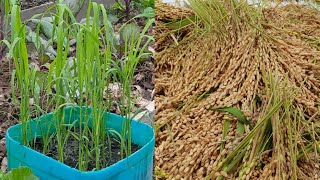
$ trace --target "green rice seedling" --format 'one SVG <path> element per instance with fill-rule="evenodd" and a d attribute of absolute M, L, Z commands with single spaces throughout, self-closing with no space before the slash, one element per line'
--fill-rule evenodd
<path fill-rule="evenodd" d="M 35 107 L 36 107 L 35 112 L 38 116 L 40 113 L 39 103 L 40 91 L 39 82 L 36 82 L 37 77 L 36 76 L 37 73 L 35 68 L 29 67 L 28 60 L 28 55 L 26 47 L 25 39 L 26 33 L 26 27 L 22 24 L 20 16 L 20 7 L 13 4 L 11 12 L 11 29 L 11 44 L 7 41 L 3 41 L 9 46 L 9 56 L 13 58 L 15 67 L 15 69 L 12 74 L 12 96 L 15 102 L 17 102 L 15 92 L 16 94 L 15 87 L 17 85 L 21 98 L 20 103 L 20 120 L 23 126 L 22 131 L 22 141 L 24 145 L 30 145 L 27 139 L 28 135 L 27 131 L 32 129 L 26 127 L 27 120 L 31 118 L 32 113 L 30 106 L 32 98 L 36 100 Z"/>
<path fill-rule="evenodd" d="M 63 149 L 63 134 L 65 131 L 63 126 L 60 125 L 63 123 L 64 116 L 63 112 L 63 108 L 59 108 L 61 104 L 63 104 L 66 102 L 65 97 L 65 92 L 63 74 L 63 68 L 65 67 L 67 59 L 67 50 L 64 50 L 63 44 L 64 42 L 64 37 L 68 36 L 68 31 L 65 31 L 64 18 L 65 10 L 65 6 L 62 6 L 58 5 L 57 10 L 57 14 L 56 18 L 55 18 L 58 23 L 57 36 L 57 55 L 55 61 L 55 78 L 56 92 L 55 96 L 56 104 L 55 108 L 56 112 L 54 116 L 57 120 L 55 126 L 57 130 L 57 134 L 58 152 L 59 161 L 64 162 Z"/>
<path fill-rule="evenodd" d="M 64 143 L 67 138 L 66 134 L 68 133 L 66 126 L 63 125 L 65 117 L 64 111 L 64 107 L 75 104 L 70 98 L 74 97 L 73 93 L 75 88 L 73 84 L 73 79 L 72 75 L 71 70 L 68 63 L 69 58 L 68 58 L 70 42 L 70 38 L 72 37 L 75 30 L 77 30 L 77 26 L 73 26 L 76 22 L 75 18 L 71 10 L 64 4 L 58 1 L 56 8 L 56 13 L 54 16 L 54 22 L 53 27 L 57 26 L 52 31 L 52 38 L 56 38 L 57 48 L 57 54 L 55 60 L 51 63 L 48 75 L 48 85 L 46 86 L 47 102 L 48 106 L 54 106 L 53 119 L 54 124 L 50 124 L 56 128 L 56 135 L 58 146 L 58 156 L 59 161 L 64 162 Z M 55 87 L 55 94 L 52 93 L 52 87 Z M 53 99 L 49 97 L 53 95 Z"/>
<path fill-rule="evenodd" d="M 9 42 L 7 40 L 11 38 L 9 36 L 8 38 L 9 31 L 10 15 L 12 7 L 12 6 L 14 3 L 13 1 L 7 0 L 2 0 L 0 3 L 0 59 L 2 59 L 4 55 L 5 45 L 6 45 L 10 48 Z M 9 70 L 11 70 L 11 64 L 9 60 Z"/>
<path fill-rule="evenodd" d="M 24 145 L 28 145 L 27 134 L 27 121 L 30 117 L 29 98 L 30 100 L 30 90 L 31 82 L 30 77 L 31 73 L 29 68 L 28 59 L 28 55 L 26 46 L 25 39 L 26 30 L 24 25 L 22 24 L 20 16 L 20 7 L 17 5 L 13 5 L 11 15 L 11 38 L 12 46 L 11 44 L 12 56 L 14 61 L 15 69 L 15 74 L 19 91 L 21 97 L 20 104 L 20 120 L 22 124 L 22 142 Z"/>
<path fill-rule="evenodd" d="M 13 80 L 17 79 L 17 85 L 21 95 L 20 116 L 23 126 L 23 144 L 27 146 L 35 145 L 36 139 L 29 141 L 27 132 L 32 129 L 26 126 L 27 120 L 31 118 L 31 113 L 35 113 L 37 117 L 52 110 L 53 115 L 48 128 L 41 130 L 41 134 L 36 136 L 41 137 L 43 147 L 42 151 L 44 154 L 48 153 L 53 142 L 57 142 L 57 153 L 59 161 L 64 162 L 65 158 L 64 150 L 69 139 L 73 138 L 79 143 L 77 168 L 82 171 L 88 171 L 91 162 L 95 161 L 94 170 L 98 170 L 107 166 L 111 157 L 111 143 L 115 140 L 119 141 L 121 148 L 121 159 L 129 156 L 132 152 L 131 122 L 135 116 L 131 114 L 133 107 L 133 99 L 131 94 L 134 72 L 149 43 L 154 39 L 145 34 L 155 20 L 150 17 L 141 33 L 131 33 L 136 31 L 128 31 L 125 40 L 123 59 L 114 59 L 113 54 L 114 42 L 113 31 L 104 6 L 90 1 L 87 13 L 87 20 L 84 25 L 76 22 L 71 10 L 64 4 L 58 1 L 53 23 L 54 27 L 51 38 L 57 45 L 56 57 L 50 65 L 49 72 L 46 74 L 29 67 L 28 62 L 28 56 L 25 39 L 26 29 L 21 20 L 19 7 L 14 4 L 11 15 L 12 29 L 13 34 L 11 44 L 7 41 L 6 42 L 10 47 L 10 53 L 14 57 L 15 67 Z M 108 88 L 110 83 L 121 83 L 121 98 L 120 107 L 123 118 L 122 131 L 118 133 L 106 127 L 108 118 L 104 113 L 110 111 L 113 99 Z M 80 106 L 80 117 L 73 123 L 68 123 L 65 119 L 70 116 L 63 111 L 66 106 Z M 71 38 L 76 38 L 76 57 L 69 57 L 69 47 Z M 34 98 L 35 111 L 31 110 L 29 103 L 29 98 Z M 48 133 L 51 128 L 57 129 L 54 134 Z M 41 102 L 41 97 L 45 94 L 46 103 Z M 39 32 L 36 37 L 39 38 Z"/>
<path fill-rule="evenodd" d="M 95 3 L 90 3 L 87 13 L 87 21 L 85 26 L 81 25 L 77 34 L 77 55 L 75 68 L 77 77 L 76 79 L 79 89 L 79 105 L 86 107 L 92 106 L 92 112 L 88 113 L 85 109 L 81 110 L 80 114 L 86 114 L 80 117 L 80 123 L 85 126 L 79 126 L 80 130 L 79 137 L 91 137 L 93 141 L 93 151 L 90 151 L 88 142 L 84 139 L 80 138 L 79 145 L 79 168 L 85 171 L 88 167 L 88 162 L 90 157 L 95 157 L 95 170 L 98 170 L 108 162 L 101 160 L 101 156 L 106 156 L 111 153 L 106 153 L 103 149 L 110 149 L 110 137 L 105 129 L 105 121 L 102 120 L 102 114 L 110 109 L 112 101 L 110 92 L 105 87 L 114 80 L 117 82 L 119 81 L 122 87 L 122 98 L 121 102 L 128 106 L 121 106 L 121 111 L 123 116 L 128 117 L 132 110 L 131 104 L 131 87 L 134 71 L 147 45 L 140 48 L 141 42 L 144 35 L 152 23 L 151 20 L 138 38 L 130 38 L 131 42 L 126 44 L 125 62 L 112 60 L 112 55 L 113 39 L 103 34 L 110 34 L 112 30 L 108 21 L 106 11 L 103 6 L 100 6 Z M 131 135 L 127 135 L 126 129 L 130 133 L 130 125 L 129 120 L 124 123 L 122 132 L 120 137 L 122 153 L 121 157 L 123 158 L 131 154 Z M 92 128 L 87 127 L 88 119 L 81 118 L 88 116 L 92 119 Z M 92 22 L 89 22 L 90 18 L 91 10 L 93 14 Z M 103 18 L 102 25 L 99 18 L 101 14 Z M 151 38 L 148 38 L 146 45 L 150 42 Z M 105 37 L 105 39 L 99 40 L 100 37 Z M 104 144 L 107 140 L 109 144 Z M 83 98 L 86 101 L 82 102 Z M 126 154 L 124 152 L 126 148 Z"/>
<path fill-rule="evenodd" d="M 68 50 L 61 47 L 62 43 L 58 43 L 59 56 L 56 59 L 51 68 L 48 78 L 48 84 L 44 85 L 43 84 L 46 79 L 46 75 L 36 71 L 33 67 L 29 67 L 28 60 L 28 54 L 25 41 L 26 37 L 26 27 L 22 22 L 20 16 L 20 7 L 17 5 L 13 5 L 10 16 L 11 16 L 11 44 L 7 41 L 3 41 L 9 46 L 9 55 L 13 57 L 15 68 L 12 74 L 12 92 L 14 100 L 16 103 L 15 85 L 17 85 L 21 98 L 20 103 L 20 120 L 22 124 L 22 143 L 27 146 L 33 144 L 27 137 L 31 135 L 31 128 L 27 127 L 27 120 L 31 118 L 31 114 L 35 113 L 37 117 L 48 111 L 47 107 L 44 111 L 40 105 L 40 93 L 43 93 L 46 87 L 48 90 L 48 98 L 51 92 L 51 85 L 56 84 L 54 85 L 61 84 L 58 87 L 58 92 L 53 100 L 49 98 L 47 104 L 48 108 L 55 100 L 58 111 L 59 120 L 58 123 L 62 123 L 61 121 L 63 117 L 61 110 L 66 104 L 65 101 L 64 89 L 59 87 L 63 87 L 64 79 L 61 69 L 65 67 L 63 59 L 67 57 Z M 61 38 L 60 41 L 64 41 L 65 36 L 64 31 L 64 21 L 65 12 L 70 12 L 70 9 L 63 10 L 67 7 L 61 7 L 58 11 L 57 19 L 60 17 L 61 24 L 58 32 Z M 65 129 L 56 125 L 58 132 L 58 144 L 60 148 L 59 159 L 63 161 L 63 142 L 61 130 Z M 47 151 L 51 136 L 42 130 L 41 136 L 44 144 L 44 153 Z M 30 102 L 30 98 L 34 99 L 35 112 L 32 112 Z M 53 79 L 52 77 L 53 72 L 59 78 Z M 36 38 L 40 38 L 38 33 Z M 76 20 L 74 17 L 70 19 Z"/>
<path fill-rule="evenodd" d="M 110 98 L 108 90 L 105 92 L 105 88 L 109 83 L 111 78 L 110 75 L 111 46 L 111 42 L 108 38 L 105 44 L 100 43 L 99 38 L 100 33 L 104 33 L 108 32 L 109 25 L 104 24 L 105 29 L 101 30 L 100 27 L 100 13 L 102 12 L 103 17 L 106 18 L 106 12 L 103 6 L 100 6 L 95 3 L 90 3 L 87 14 L 87 20 L 85 28 L 80 28 L 78 35 L 78 39 L 79 45 L 77 45 L 79 54 L 77 56 L 77 64 L 79 79 L 79 86 L 81 90 L 79 91 L 81 103 L 82 93 L 86 99 L 85 106 L 89 107 L 91 104 L 92 110 L 91 114 L 92 118 L 92 126 L 90 130 L 86 125 L 84 128 L 82 136 L 87 136 L 92 133 L 93 146 L 95 161 L 95 169 L 99 170 L 104 162 L 100 160 L 106 145 L 104 143 L 106 139 L 105 121 L 103 119 L 103 113 L 110 110 L 111 98 L 104 99 L 104 92 Z M 93 12 L 93 20 L 91 25 L 90 20 L 91 9 Z M 85 144 L 86 147 L 84 152 L 88 152 L 88 144 Z M 101 54 L 100 48 L 101 44 L 103 48 L 103 52 Z M 106 19 L 104 19 L 104 23 L 107 23 Z M 83 46 L 86 50 L 84 52 Z M 82 47 L 79 47 L 80 43 Z"/>
<path fill-rule="evenodd" d="M 146 32 L 153 23 L 155 19 L 149 19 L 146 24 L 139 37 L 134 37 L 135 35 L 134 31 L 128 31 L 132 34 L 127 35 L 123 35 L 125 43 L 125 48 L 124 59 L 120 60 L 115 66 L 118 70 L 117 77 L 121 85 L 121 98 L 120 107 L 121 113 L 124 118 L 124 122 L 122 126 L 122 131 L 121 135 L 123 141 L 127 139 L 127 141 L 120 144 L 125 144 L 125 147 L 121 146 L 121 157 L 124 158 L 125 152 L 126 149 L 126 156 L 131 155 L 131 142 L 132 144 L 131 135 L 131 121 L 133 120 L 134 116 L 131 115 L 132 109 L 132 99 L 131 93 L 133 81 L 134 72 L 141 58 L 144 54 L 144 50 L 146 49 L 149 42 L 154 39 L 151 37 L 145 36 Z M 144 38 L 148 38 L 145 43 L 141 48 L 141 44 Z M 126 26 L 121 27 L 125 28 Z"/>

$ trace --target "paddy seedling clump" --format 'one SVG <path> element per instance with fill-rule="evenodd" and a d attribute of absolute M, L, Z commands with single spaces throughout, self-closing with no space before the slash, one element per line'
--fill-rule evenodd
<path fill-rule="evenodd" d="M 56 47 L 56 54 L 54 60 L 46 67 L 47 71 L 43 72 L 29 64 L 26 42 L 26 24 L 20 20 L 20 6 L 14 4 L 10 13 L 11 17 L 11 41 L 5 41 L 10 50 L 9 55 L 13 60 L 15 69 L 12 76 L 12 93 L 14 101 L 19 103 L 20 113 L 20 120 L 22 124 L 22 144 L 36 150 L 61 162 L 83 171 L 100 170 L 120 160 L 127 158 L 141 147 L 132 142 L 131 123 L 138 112 L 133 109 L 136 102 L 132 91 L 135 72 L 138 65 L 143 57 L 152 55 L 146 51 L 153 37 L 146 34 L 154 22 L 153 17 L 137 16 L 125 23 L 120 29 L 123 43 L 119 44 L 115 39 L 115 33 L 105 6 L 89 1 L 86 19 L 85 23 L 78 23 L 70 8 L 59 0 L 55 6 L 55 14 L 50 14 L 53 20 L 53 28 L 50 42 Z M 121 130 L 117 131 L 106 126 L 110 120 L 108 114 L 113 105 L 114 101 L 109 85 L 119 83 L 120 99 L 116 104 L 123 121 Z M 126 24 L 134 23 L 136 18 L 146 18 L 143 28 L 137 27 L 132 30 L 128 30 Z M 35 120 L 40 128 L 40 133 L 33 134 L 29 121 L 35 115 Z M 79 115 L 74 122 L 70 120 L 71 113 L 66 113 L 65 109 L 70 107 L 79 111 Z M 71 43 L 76 40 L 75 53 L 70 53 Z M 49 118 L 47 127 L 43 127 L 43 118 Z M 50 112 L 52 116 L 39 117 Z M 36 40 L 41 39 L 37 33 Z M 38 14 L 32 18 L 39 18 Z M 30 139 L 31 135 L 36 138 Z"/>

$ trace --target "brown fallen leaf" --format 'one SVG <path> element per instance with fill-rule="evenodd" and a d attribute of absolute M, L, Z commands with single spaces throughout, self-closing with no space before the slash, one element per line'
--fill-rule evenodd
<path fill-rule="evenodd" d="M 8 160 L 7 162 L 7 157 L 5 157 L 2 159 L 1 166 L 1 170 L 4 172 L 8 171 L 7 170 Z"/>

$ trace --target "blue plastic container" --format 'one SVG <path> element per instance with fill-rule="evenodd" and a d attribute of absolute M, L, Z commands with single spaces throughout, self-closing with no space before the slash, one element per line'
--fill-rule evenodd
<path fill-rule="evenodd" d="M 21 124 L 15 125 L 8 129 L 6 136 L 6 144 L 8 160 L 8 168 L 9 170 L 23 166 L 26 166 L 32 169 L 33 173 L 42 180 L 112 180 L 151 180 L 153 176 L 153 168 L 154 138 L 154 133 L 153 128 L 143 123 L 132 121 L 132 142 L 143 147 L 127 158 L 120 161 L 108 167 L 98 171 L 82 172 L 76 169 L 66 165 L 54 159 L 44 155 L 25 146 L 21 145 Z M 28 139 L 30 140 L 41 134 L 41 128 L 47 129 L 52 122 L 51 121 L 53 114 L 51 113 L 39 118 L 39 120 L 31 120 L 27 123 L 31 129 L 31 133 Z M 121 130 L 122 117 L 118 115 L 110 113 L 104 113 L 104 119 L 108 119 L 106 126 L 120 132 Z M 65 109 L 65 122 L 71 123 L 79 119 L 79 107 L 69 107 Z M 51 127 L 49 131 L 51 133 L 55 132 L 55 128 Z"/>

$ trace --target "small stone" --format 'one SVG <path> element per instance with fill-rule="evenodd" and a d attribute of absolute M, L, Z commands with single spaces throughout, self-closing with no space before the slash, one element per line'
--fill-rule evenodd
<path fill-rule="evenodd" d="M 35 104 L 34 98 L 30 98 L 29 101 L 29 105 L 31 106 Z"/>

